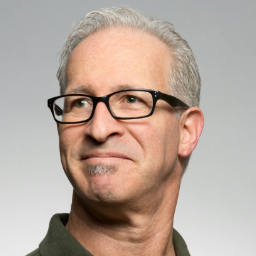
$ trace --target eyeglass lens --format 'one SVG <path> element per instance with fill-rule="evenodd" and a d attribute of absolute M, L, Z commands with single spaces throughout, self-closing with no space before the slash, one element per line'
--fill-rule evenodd
<path fill-rule="evenodd" d="M 141 117 L 147 115 L 152 111 L 153 105 L 153 99 L 151 93 L 144 91 L 127 91 L 123 92 L 119 92 L 112 95 L 109 99 L 109 105 L 113 114 L 117 117 L 122 118 L 126 118 Z M 57 120 L 63 122 L 76 122 L 83 121 L 90 118 L 91 114 L 93 110 L 93 101 L 90 97 L 82 96 L 73 96 L 67 95 L 55 100 L 53 108 L 54 110 L 54 115 Z"/>

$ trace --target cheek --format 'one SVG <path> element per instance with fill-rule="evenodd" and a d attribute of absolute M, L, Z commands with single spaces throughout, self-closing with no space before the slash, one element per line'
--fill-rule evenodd
<path fill-rule="evenodd" d="M 81 140 L 84 136 L 82 135 L 84 130 L 85 129 L 81 129 L 81 127 L 69 126 L 65 126 L 61 128 L 63 129 L 59 129 L 59 143 L 61 162 L 65 173 L 71 183 L 74 187 L 77 187 L 76 184 L 75 180 L 77 179 L 76 177 L 78 174 L 78 180 L 82 178 L 82 172 L 76 172 L 76 170 L 80 168 L 78 159 L 78 153 L 77 146 Z"/>
<path fill-rule="evenodd" d="M 132 126 L 129 128 L 130 132 L 140 145 L 144 153 L 144 158 L 151 162 L 151 163 L 155 161 L 161 162 L 172 157 L 177 154 L 179 141 L 179 133 L 177 120 L 170 116 L 166 115 L 156 116 L 157 117 L 152 116 L 148 120 L 144 119 L 142 123 L 138 124 L 136 127 Z"/>
<path fill-rule="evenodd" d="M 157 166 L 163 171 L 166 170 L 168 173 L 172 167 L 177 159 L 179 143 L 179 132 L 177 120 L 173 120 L 172 116 L 165 115 L 161 118 L 154 121 L 155 124 L 157 124 L 147 131 L 148 135 L 150 135 L 146 137 L 151 139 L 145 139 L 145 151 L 148 155 L 148 159 L 152 159 L 151 162 L 152 165 Z"/>
<path fill-rule="evenodd" d="M 65 160 L 68 158 L 77 154 L 76 146 L 79 142 L 79 140 L 83 139 L 83 129 L 78 129 L 81 127 L 69 126 L 64 126 L 61 130 L 60 128 L 59 137 L 59 143 L 61 158 L 64 165 Z"/>

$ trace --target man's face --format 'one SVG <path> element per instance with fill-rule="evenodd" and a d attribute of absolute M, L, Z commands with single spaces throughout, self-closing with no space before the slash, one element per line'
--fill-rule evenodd
<path fill-rule="evenodd" d="M 179 124 L 171 107 L 163 101 L 158 101 L 154 114 L 148 118 L 133 120 L 118 120 L 113 118 L 103 102 L 98 103 L 92 120 L 81 124 L 58 124 L 60 143 L 60 150 L 63 167 L 77 194 L 87 202 L 123 203 L 139 199 L 148 200 L 157 196 L 162 197 L 168 190 L 178 171 Z M 159 90 L 167 93 L 168 80 L 171 66 L 170 52 L 163 43 L 153 36 L 138 30 L 126 28 L 111 28 L 106 30 L 97 32 L 80 43 L 71 54 L 66 71 L 67 77 L 67 85 L 66 94 L 73 93 L 82 93 L 95 96 L 103 96 L 119 90 L 130 88 Z M 98 174 L 94 171 L 99 169 L 102 173 Z"/>

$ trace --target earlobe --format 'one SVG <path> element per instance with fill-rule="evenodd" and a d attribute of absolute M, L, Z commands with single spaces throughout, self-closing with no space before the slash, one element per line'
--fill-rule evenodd
<path fill-rule="evenodd" d="M 180 143 L 178 152 L 179 156 L 184 157 L 186 157 L 190 155 L 195 148 L 197 144 L 203 128 L 204 124 L 204 117 L 202 111 L 197 107 L 193 107 L 189 109 L 182 115 L 180 122 Z"/>

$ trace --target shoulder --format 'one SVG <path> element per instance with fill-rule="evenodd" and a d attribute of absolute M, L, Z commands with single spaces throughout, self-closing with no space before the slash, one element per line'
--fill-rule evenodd
<path fill-rule="evenodd" d="M 176 255 L 179 256 L 190 256 L 190 254 L 188 250 L 187 246 L 183 238 L 178 232 L 177 230 L 173 229 L 173 243 Z"/>
<path fill-rule="evenodd" d="M 25 256 L 41 256 L 39 252 L 39 249 L 37 249 L 28 254 Z"/>

